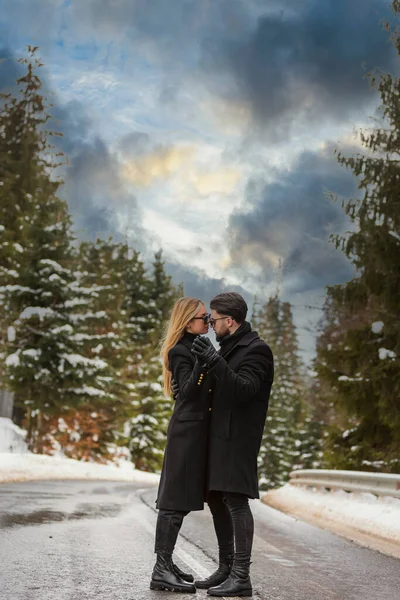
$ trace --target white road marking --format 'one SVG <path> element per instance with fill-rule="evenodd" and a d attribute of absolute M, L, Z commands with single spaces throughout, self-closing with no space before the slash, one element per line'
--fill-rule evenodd
<path fill-rule="evenodd" d="M 202 566 L 198 561 L 187 552 L 181 548 L 176 548 L 174 552 L 181 560 L 201 578 L 205 578 L 210 575 L 210 571 Z M 143 518 L 139 521 L 146 531 L 150 533 L 154 538 L 155 528 L 155 523 L 151 523 L 148 521 L 149 511 L 156 516 L 150 508 L 143 503 L 142 507 L 147 509 L 143 515 Z M 224 597 L 219 597 L 223 600 L 232 600 L 232 597 L 228 598 Z M 211 560 L 205 555 L 204 555 L 206 562 Z M 203 554 L 201 550 L 196 547 L 196 551 Z M 184 538 L 181 539 L 186 543 L 184 544 L 190 544 Z M 137 490 L 139 493 L 145 490 Z"/>
<path fill-rule="evenodd" d="M 270 543 L 264 540 L 259 536 L 255 533 L 254 538 L 258 544 L 262 544 L 265 549 L 269 549 L 273 554 L 277 554 L 282 555 L 283 551 L 277 547 Z"/>
<path fill-rule="evenodd" d="M 263 552 L 263 554 L 268 560 L 272 562 L 276 562 L 284 566 L 291 567 L 295 567 L 298 565 L 294 562 L 275 555 Z"/>
<path fill-rule="evenodd" d="M 200 578 L 205 578 L 210 575 L 210 571 L 202 566 L 200 563 L 189 554 L 181 548 L 176 548 L 174 553 L 182 559 L 189 568 L 195 571 Z"/>

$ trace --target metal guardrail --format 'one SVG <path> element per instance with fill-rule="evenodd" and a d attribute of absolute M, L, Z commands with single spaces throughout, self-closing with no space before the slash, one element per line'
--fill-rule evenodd
<path fill-rule="evenodd" d="M 380 496 L 390 496 L 400 498 L 400 474 L 390 474 L 359 471 L 333 470 L 313 470 L 298 470 L 290 473 L 290 484 L 311 487 L 331 489 L 339 489 L 350 492 L 362 492 L 371 493 Z"/>

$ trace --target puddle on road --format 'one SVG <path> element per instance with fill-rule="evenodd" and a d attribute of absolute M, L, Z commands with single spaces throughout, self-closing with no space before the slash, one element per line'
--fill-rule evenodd
<path fill-rule="evenodd" d="M 89 518 L 104 518 L 117 516 L 121 511 L 121 505 L 117 504 L 104 504 L 100 505 L 84 504 L 80 504 L 73 513 L 59 511 L 41 510 L 26 514 L 22 513 L 12 513 L 0 515 L 0 528 L 5 528 L 30 525 L 36 525 Z"/>

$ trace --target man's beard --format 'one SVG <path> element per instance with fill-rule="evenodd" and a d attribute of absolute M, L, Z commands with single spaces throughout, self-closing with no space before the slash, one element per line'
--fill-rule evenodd
<path fill-rule="evenodd" d="M 226 337 L 230 335 L 230 332 L 228 328 L 224 331 L 222 331 L 217 335 L 216 336 L 216 341 L 219 343 Z"/>

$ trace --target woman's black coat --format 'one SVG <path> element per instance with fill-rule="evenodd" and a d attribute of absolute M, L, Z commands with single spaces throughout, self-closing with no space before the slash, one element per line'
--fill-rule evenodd
<path fill-rule="evenodd" d="M 196 336 L 189 334 L 185 334 L 175 347 L 170 350 L 168 357 L 173 379 L 179 384 L 179 391 L 175 404 L 174 411 L 169 424 L 167 435 L 167 440 L 156 505 L 158 509 L 168 509 L 184 511 L 203 510 L 206 488 L 207 450 L 212 398 L 212 392 L 206 371 L 195 359 L 191 351 L 192 342 Z"/>
<path fill-rule="evenodd" d="M 208 489 L 240 493 L 252 498 L 258 498 L 257 456 L 260 448 L 274 373 L 272 352 L 268 345 L 260 339 L 256 332 L 251 331 L 240 337 L 236 345 L 208 372 L 214 379 L 214 387 L 208 463 Z"/>

